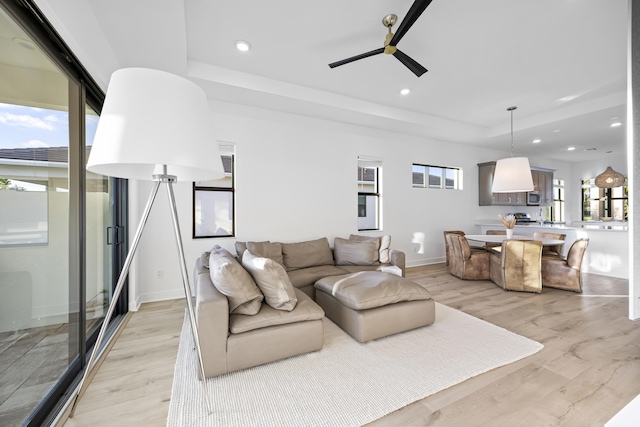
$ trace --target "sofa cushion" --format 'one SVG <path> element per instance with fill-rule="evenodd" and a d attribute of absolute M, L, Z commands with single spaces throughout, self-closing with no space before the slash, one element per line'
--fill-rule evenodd
<path fill-rule="evenodd" d="M 346 307 L 356 310 L 370 309 L 404 301 L 412 301 L 430 299 L 430 294 L 425 288 L 410 280 L 389 273 L 365 271 L 342 276 L 327 277 L 319 280 L 314 285 L 316 289 L 332 296 Z"/>
<path fill-rule="evenodd" d="M 358 241 L 339 238 L 334 238 L 334 254 L 336 265 L 375 265 L 379 264 L 379 248 L 380 240 L 378 239 Z"/>
<path fill-rule="evenodd" d="M 317 266 L 294 270 L 288 272 L 288 276 L 294 287 L 299 288 L 310 285 L 312 285 L 318 280 L 324 277 L 330 276 L 343 275 L 349 272 L 344 268 L 331 265 L 326 265 L 322 266 Z"/>
<path fill-rule="evenodd" d="M 308 296 L 303 292 L 299 290 L 295 290 L 295 294 L 298 302 L 293 310 L 289 312 L 275 309 L 265 304 L 262 305 L 262 308 L 258 314 L 254 316 L 247 316 L 231 315 L 229 321 L 230 333 L 236 334 L 270 326 L 281 325 L 305 321 L 322 319 L 324 315 L 324 311 Z"/>
<path fill-rule="evenodd" d="M 327 265 L 334 265 L 333 255 L 327 237 L 325 237 L 316 240 L 293 243 L 281 243 L 284 265 L 288 270 L 292 270 L 309 267 Z"/>
<path fill-rule="evenodd" d="M 201 254 L 200 259 L 201 262 L 204 268 L 209 268 L 209 263 L 210 251 L 206 251 Z"/>
<path fill-rule="evenodd" d="M 236 242 L 235 246 L 239 261 L 242 263 L 243 252 L 248 249 L 259 256 L 271 259 L 284 266 L 284 262 L 282 252 L 282 247 L 280 243 L 274 242 L 265 241 L 261 242 Z"/>
<path fill-rule="evenodd" d="M 265 302 L 272 307 L 279 310 L 291 311 L 295 308 L 297 300 L 295 290 L 283 266 L 271 259 L 272 258 L 262 257 L 247 249 L 244 253 L 242 259 L 242 264 L 251 275 L 264 295 Z"/>
<path fill-rule="evenodd" d="M 375 239 L 380 241 L 379 252 L 379 259 L 380 263 L 390 263 L 390 257 L 389 250 L 390 252 L 391 235 L 385 235 L 377 237 L 365 236 L 351 234 L 349 238 L 351 240 L 362 241 Z"/>
<path fill-rule="evenodd" d="M 212 281 L 217 290 L 226 296 L 229 301 L 229 311 L 233 313 L 247 315 L 255 315 L 259 311 L 264 297 L 260 290 L 251 276 L 238 262 L 231 253 L 216 245 L 211 251 L 209 257 L 209 273 Z"/>

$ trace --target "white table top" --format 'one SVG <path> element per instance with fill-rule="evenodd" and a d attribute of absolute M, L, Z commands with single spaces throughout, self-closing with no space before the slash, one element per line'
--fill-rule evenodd
<path fill-rule="evenodd" d="M 464 237 L 468 240 L 481 242 L 494 243 L 501 243 L 508 238 L 506 235 L 465 235 Z M 538 240 L 542 242 L 543 246 L 549 246 L 562 245 L 566 242 L 560 239 L 540 238 L 534 239 L 534 237 L 529 235 L 517 235 L 513 234 L 512 240 Z"/>

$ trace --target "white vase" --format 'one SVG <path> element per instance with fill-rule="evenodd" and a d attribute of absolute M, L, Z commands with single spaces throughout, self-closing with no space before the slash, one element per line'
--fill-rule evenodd
<path fill-rule="evenodd" d="M 506 233 L 507 239 L 512 239 L 513 237 L 513 235 L 514 229 L 506 229 Z"/>

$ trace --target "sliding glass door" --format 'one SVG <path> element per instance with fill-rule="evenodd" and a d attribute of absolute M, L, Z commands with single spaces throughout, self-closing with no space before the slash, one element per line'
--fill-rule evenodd
<path fill-rule="evenodd" d="M 38 37 L 40 30 L 26 27 L 28 20 L 3 0 L 0 12 L 0 426 L 39 425 L 53 412 L 56 404 L 84 367 L 86 355 L 111 301 L 115 272 L 119 269 L 118 254 L 126 244 L 124 229 L 116 220 L 121 214 L 122 208 L 117 189 L 123 184 L 114 179 L 87 172 L 85 166 L 99 117 L 101 93 L 88 100 L 86 84 L 72 71 L 50 54 L 47 43 Z"/>

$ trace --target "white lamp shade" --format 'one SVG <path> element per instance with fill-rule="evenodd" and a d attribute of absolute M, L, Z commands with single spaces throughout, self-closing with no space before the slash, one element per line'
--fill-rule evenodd
<path fill-rule="evenodd" d="M 528 158 L 524 157 L 511 157 L 509 158 L 501 159 L 497 161 L 494 173 L 492 188 L 492 193 L 528 192 L 534 190 L 532 175 Z"/>
<path fill-rule="evenodd" d="M 112 74 L 87 165 L 89 171 L 104 175 L 124 178 L 150 180 L 154 174 L 163 173 L 162 164 L 167 166 L 167 174 L 176 176 L 180 181 L 201 181 L 218 179 L 225 176 L 212 123 L 212 118 L 204 91 L 189 80 L 163 71 L 140 68 L 127 68 L 116 71 Z"/>

